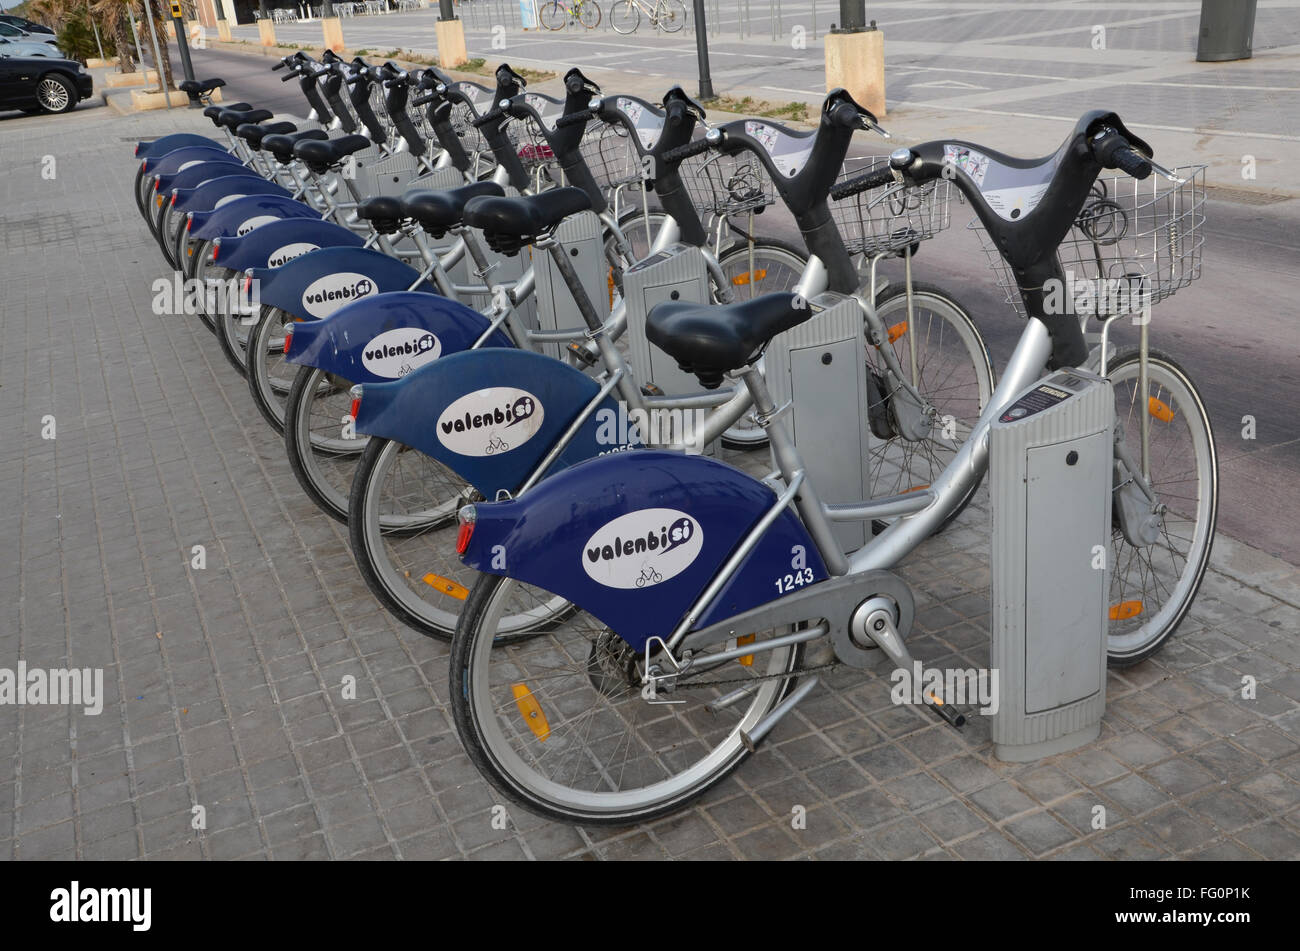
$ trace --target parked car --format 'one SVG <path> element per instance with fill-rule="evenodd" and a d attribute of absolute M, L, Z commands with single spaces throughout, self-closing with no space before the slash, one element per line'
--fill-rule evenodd
<path fill-rule="evenodd" d="M 47 43 L 30 40 L 16 40 L 0 36 L 0 55 L 65 58 L 62 53 L 57 47 Z"/>
<path fill-rule="evenodd" d="M 57 41 L 53 34 L 30 32 L 4 22 L 0 22 L 0 37 L 25 41 L 43 42 L 57 47 Z"/>
<path fill-rule="evenodd" d="M 30 113 L 43 112 L 60 113 L 72 110 L 78 102 L 91 96 L 93 92 L 93 79 L 78 62 L 61 58 L 0 55 L 0 110 L 20 109 Z"/>
<path fill-rule="evenodd" d="M 6 24 L 29 33 L 54 35 L 56 31 L 42 24 L 11 14 L 0 14 L 0 23 Z"/>

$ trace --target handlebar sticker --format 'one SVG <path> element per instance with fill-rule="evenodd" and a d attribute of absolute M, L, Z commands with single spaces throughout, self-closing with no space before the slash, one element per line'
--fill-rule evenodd
<path fill-rule="evenodd" d="M 813 149 L 816 137 L 805 139 L 786 136 L 779 130 L 769 125 L 751 120 L 745 122 L 745 132 L 766 150 L 777 170 L 784 176 L 792 177 L 804 168 Z"/>
<path fill-rule="evenodd" d="M 386 331 L 371 339 L 362 350 L 362 362 L 364 367 L 374 375 L 391 379 L 398 379 L 408 374 L 418 367 L 431 362 L 441 355 L 442 344 L 433 333 L 419 327 L 405 327 Z"/>
<path fill-rule="evenodd" d="M 513 387 L 490 387 L 466 394 L 452 402 L 439 417 L 436 426 L 437 439 L 451 451 L 464 456 L 480 457 L 507 452 L 528 442 L 541 428 L 545 415 L 542 403 L 531 392 Z"/>
<path fill-rule="evenodd" d="M 653 149 L 659 137 L 663 124 L 662 118 L 646 111 L 641 104 L 633 100 L 620 97 L 615 102 L 616 107 L 620 110 L 631 120 L 643 148 L 647 151 Z"/>
<path fill-rule="evenodd" d="M 671 508 L 651 508 L 631 512 L 614 519 L 597 530 L 585 543 L 581 556 L 584 571 L 594 581 L 607 587 L 623 589 L 645 588 L 667 581 L 688 569 L 698 556 L 703 546 L 703 533 L 700 524 L 688 514 Z"/>
<path fill-rule="evenodd" d="M 1006 188 L 982 192 L 984 199 L 992 210 L 1005 220 L 1014 221 L 1033 211 L 1047 191 L 1048 184 Z"/>
<path fill-rule="evenodd" d="M 968 147 L 949 144 L 944 145 L 944 164 L 952 164 L 962 171 L 974 182 L 976 186 L 982 188 L 989 164 L 989 157 Z"/>
<path fill-rule="evenodd" d="M 563 103 L 556 103 L 545 97 L 537 94 L 526 94 L 524 98 L 527 105 L 533 109 L 546 127 L 548 131 L 554 131 L 556 122 L 563 112 Z M 552 113 L 547 114 L 549 108 Z"/>

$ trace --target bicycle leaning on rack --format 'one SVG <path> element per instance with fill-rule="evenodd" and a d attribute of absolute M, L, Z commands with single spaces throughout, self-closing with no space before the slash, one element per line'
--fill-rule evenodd
<path fill-rule="evenodd" d="M 682 0 L 656 0 L 652 3 L 647 0 L 617 0 L 610 7 L 610 22 L 615 32 L 626 35 L 635 32 L 639 27 L 643 14 L 648 17 L 652 26 L 664 32 L 675 33 L 682 29 L 686 21 L 686 10 Z"/>
<path fill-rule="evenodd" d="M 558 31 L 568 23 L 577 22 L 590 31 L 600 24 L 602 15 L 601 9 L 595 0 L 548 0 L 539 6 L 539 19 L 545 28 L 552 31 Z"/>

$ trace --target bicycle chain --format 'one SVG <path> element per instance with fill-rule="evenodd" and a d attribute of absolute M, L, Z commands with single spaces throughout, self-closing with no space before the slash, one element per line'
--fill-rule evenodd
<path fill-rule="evenodd" d="M 685 684 L 675 684 L 672 690 L 685 689 L 694 689 L 732 684 L 750 684 L 768 680 L 784 679 L 822 671 L 837 669 L 843 665 L 838 660 L 829 663 L 816 666 L 803 668 L 789 673 L 762 675 L 724 680 L 692 682 Z"/>

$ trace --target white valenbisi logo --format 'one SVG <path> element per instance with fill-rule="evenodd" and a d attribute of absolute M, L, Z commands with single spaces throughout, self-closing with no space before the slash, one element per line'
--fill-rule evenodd
<path fill-rule="evenodd" d="M 285 245 L 272 252 L 267 261 L 267 266 L 272 268 L 279 267 L 300 256 L 319 249 L 319 246 L 309 242 L 298 242 Z"/>
<path fill-rule="evenodd" d="M 265 215 L 253 217 L 244 221 L 237 229 L 237 236 L 242 236 L 263 225 L 280 219 L 276 216 Z"/>
<path fill-rule="evenodd" d="M 243 197 L 248 197 L 244 194 L 240 193 L 228 194 L 219 199 L 214 205 L 212 209 L 216 210 L 233 201 Z"/>
<path fill-rule="evenodd" d="M 324 318 L 346 304 L 361 298 L 376 294 L 378 290 L 374 282 L 363 274 L 352 272 L 343 272 L 323 276 L 309 285 L 303 293 L 302 304 L 309 314 L 318 318 Z"/>
<path fill-rule="evenodd" d="M 525 443 L 538 432 L 544 419 L 544 406 L 533 394 L 521 389 L 510 387 L 490 387 L 467 394 L 454 401 L 441 415 L 437 424 L 437 437 L 447 448 L 461 455 L 480 457 L 506 452 Z"/>
<path fill-rule="evenodd" d="M 437 359 L 441 352 L 441 341 L 431 332 L 421 328 L 397 328 L 380 334 L 370 340 L 362 350 L 362 365 L 374 375 L 394 379 L 405 376 L 416 368 Z"/>
<path fill-rule="evenodd" d="M 695 560 L 702 549 L 703 533 L 700 524 L 686 513 L 671 508 L 651 508 L 628 513 L 607 523 L 590 537 L 583 548 L 582 563 L 587 575 L 603 586 L 624 589 L 647 588 L 668 580 L 685 571 Z"/>

